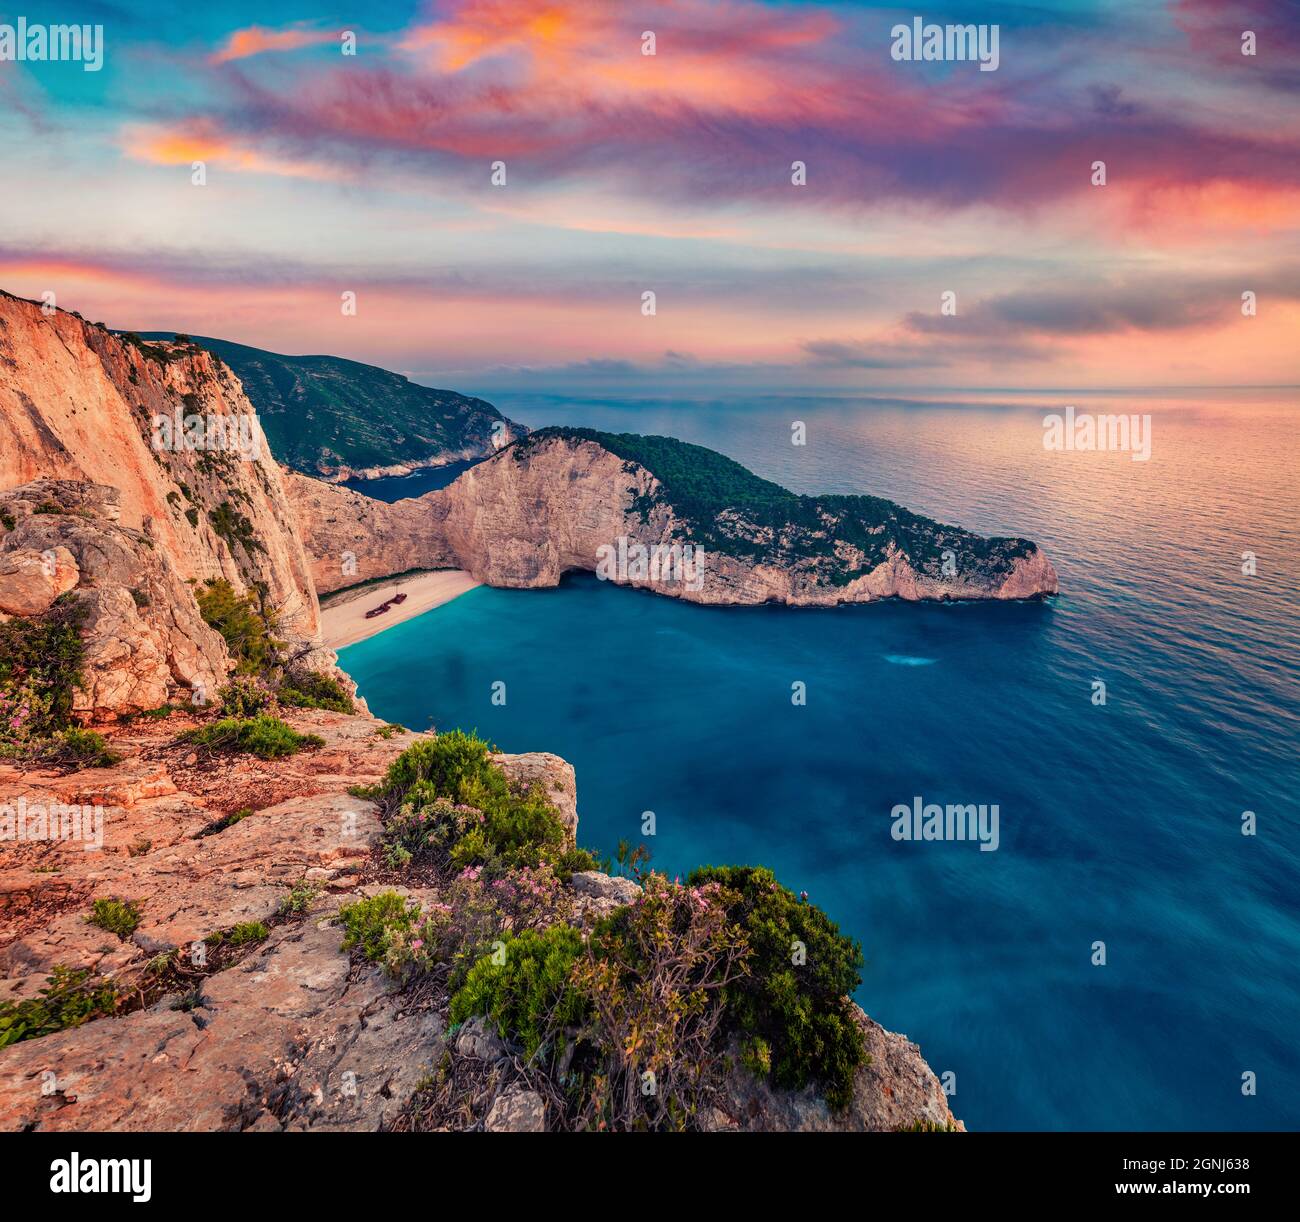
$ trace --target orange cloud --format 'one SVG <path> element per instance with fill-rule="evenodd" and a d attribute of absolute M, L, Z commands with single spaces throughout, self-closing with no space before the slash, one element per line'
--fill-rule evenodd
<path fill-rule="evenodd" d="M 743 0 L 704 3 L 686 0 L 654 15 L 631 13 L 622 5 L 598 0 L 561 1 L 537 9 L 536 0 L 463 0 L 450 18 L 413 27 L 399 45 L 402 50 L 428 56 L 439 72 L 459 73 L 492 56 L 513 56 L 529 73 L 531 88 L 572 100 L 596 94 L 612 99 L 655 95 L 708 109 L 752 110 L 780 103 L 799 68 L 788 56 L 793 49 L 827 43 L 837 26 L 827 13 L 783 13 Z M 648 28 L 656 37 L 656 54 L 643 55 L 642 40 Z"/>
<path fill-rule="evenodd" d="M 278 158 L 259 151 L 251 145 L 225 133 L 210 120 L 193 120 L 173 128 L 157 125 L 140 125 L 128 128 L 123 134 L 122 145 L 127 154 L 135 160 L 162 165 L 190 165 L 197 160 L 234 171 L 326 181 L 338 180 L 344 176 L 339 169 L 308 161 Z"/>
<path fill-rule="evenodd" d="M 285 52 L 336 41 L 339 36 L 337 32 L 318 31 L 300 27 L 278 30 L 257 26 L 251 26 L 234 32 L 229 37 L 223 47 L 211 56 L 211 62 L 218 64 L 246 58 L 267 52 Z"/>

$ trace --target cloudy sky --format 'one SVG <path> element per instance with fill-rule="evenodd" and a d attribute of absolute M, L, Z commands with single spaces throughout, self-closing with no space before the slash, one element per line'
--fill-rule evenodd
<path fill-rule="evenodd" d="M 0 287 L 31 298 L 52 290 L 60 304 L 118 328 L 184 330 L 293 353 L 330 352 L 395 368 L 430 383 L 486 392 L 495 387 L 642 389 L 1094 388 L 1297 384 L 1300 371 L 1300 7 L 1282 0 L 1133 0 L 921 6 L 926 21 L 997 23 L 1000 64 L 895 62 L 889 32 L 918 9 L 750 0 L 495 0 L 160 4 L 36 0 L 0 6 L 0 22 L 92 22 L 104 26 L 105 65 L 0 62 Z M 1242 292 L 1257 293 L 1258 316 L 1242 316 Z M 355 317 L 340 312 L 344 291 L 358 295 Z M 1241 54 L 1244 30 L 1256 33 L 1257 55 Z M 356 34 L 356 55 L 341 54 L 343 31 Z M 943 293 L 956 294 L 956 316 L 940 313 Z M 192 184 L 194 161 L 206 163 L 206 186 Z M 1093 186 L 1095 161 L 1106 162 L 1106 186 Z M 792 183 L 793 162 L 806 164 L 806 186 Z M 493 184 L 493 162 L 505 162 L 505 185 Z"/>

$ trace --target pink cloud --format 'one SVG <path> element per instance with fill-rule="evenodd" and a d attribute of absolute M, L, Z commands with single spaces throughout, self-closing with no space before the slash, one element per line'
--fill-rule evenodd
<path fill-rule="evenodd" d="M 301 25 L 278 30 L 257 26 L 251 26 L 233 32 L 220 49 L 211 56 L 211 62 L 219 64 L 247 58 L 268 52 L 285 52 L 338 41 L 341 33 L 314 30 Z"/>

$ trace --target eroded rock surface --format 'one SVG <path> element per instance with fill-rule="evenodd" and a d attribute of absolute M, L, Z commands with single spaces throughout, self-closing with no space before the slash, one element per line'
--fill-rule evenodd
<path fill-rule="evenodd" d="M 730 550 L 702 541 L 701 530 L 681 517 L 660 481 L 648 468 L 622 458 L 592 439 L 541 432 L 472 467 L 447 488 L 388 506 L 298 475 L 288 483 L 318 581 L 325 590 L 359 579 L 338 577 L 338 557 L 347 552 L 367 576 L 379 576 L 413 567 L 460 567 L 487 585 L 517 588 L 553 587 L 567 571 L 600 572 L 601 558 L 622 541 L 648 549 L 704 547 L 699 575 L 683 570 L 637 572 L 634 565 L 608 575 L 613 581 L 704 604 L 828 606 L 885 599 L 1027 599 L 1057 592 L 1058 580 L 1052 563 L 1036 546 L 1023 540 L 991 540 L 926 520 L 872 498 L 828 498 L 818 526 L 775 530 L 736 511 L 722 511 L 704 533 L 728 537 Z M 865 528 L 857 515 L 877 511 L 885 524 Z M 904 536 L 916 538 L 916 557 L 901 549 Z"/>
<path fill-rule="evenodd" d="M 346 793 L 348 787 L 376 782 L 417 735 L 387 731 L 371 717 L 304 711 L 290 716 L 298 729 L 324 737 L 324 747 L 283 760 L 223 757 L 205 760 L 175 739 L 190 721 L 182 715 L 113 736 L 127 758 L 111 768 L 68 774 L 0 765 L 0 807 L 27 815 L 102 804 L 100 837 L 0 843 L 0 1001 L 32 998 L 57 963 L 125 982 L 138 981 L 152 957 L 245 922 L 272 922 L 270 938 L 234 966 L 201 979 L 198 1001 L 175 1010 L 176 996 L 121 1017 L 110 1017 L 0 1050 L 0 1129 L 375 1129 L 392 1120 L 442 1053 L 443 1020 L 436 1012 L 411 1006 L 375 968 L 353 966 L 329 917 L 354 892 L 366 892 L 360 869 L 381 832 L 375 803 Z M 525 784 L 540 783 L 566 801 L 577 826 L 573 768 L 552 755 L 495 756 L 508 777 Z M 138 900 L 142 921 L 126 940 L 86 922 L 93 898 Z M 307 915 L 275 925 L 283 899 L 303 880 L 319 888 Z M 252 812 L 220 831 L 213 826 L 245 806 Z"/>

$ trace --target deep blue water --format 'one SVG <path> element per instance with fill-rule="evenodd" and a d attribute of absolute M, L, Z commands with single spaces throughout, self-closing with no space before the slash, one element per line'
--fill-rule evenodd
<path fill-rule="evenodd" d="M 1034 537 L 1056 561 L 1064 594 L 1047 604 L 881 605 L 831 610 L 701 608 L 575 576 L 556 591 L 479 590 L 344 651 L 341 659 L 378 715 L 410 725 L 474 728 L 509 751 L 554 750 L 577 767 L 581 842 L 607 853 L 621 837 L 638 841 L 642 811 L 656 812 L 653 864 L 674 873 L 703 862 L 764 862 L 861 940 L 867 962 L 857 1000 L 879 1021 L 919 1042 L 934 1070 L 956 1072 L 954 1110 L 972 1128 L 1295 1128 L 1300 1094 L 1300 903 L 1296 798 L 1300 790 L 1300 612 L 1296 591 L 1298 483 L 1294 404 L 1276 400 L 1133 405 L 1156 413 L 1152 459 L 1044 452 L 1039 409 L 1006 407 L 769 401 L 678 405 L 497 401 L 515 419 L 669 433 L 715 447 L 798 491 L 871 491 L 977 530 Z M 993 853 L 969 843 L 899 843 L 889 837 L 891 807 L 921 794 L 925 801 L 999 804 L 1001 847 Z M 791 419 L 808 422 L 808 447 L 789 445 Z M 1257 812 L 1259 835 L 1240 834 L 1244 810 Z M 1093 679 L 1107 682 L 1106 706 L 1091 703 Z M 1257 554 L 1257 575 L 1241 574 L 1242 551 Z M 793 682 L 807 684 L 807 707 L 791 704 Z M 495 680 L 507 683 L 507 705 L 490 703 Z M 1092 966 L 1093 942 L 1105 941 L 1107 965 Z M 1257 1075 L 1257 1096 L 1242 1095 L 1243 1072 Z"/>
<path fill-rule="evenodd" d="M 476 460 L 454 462 L 436 467 L 420 468 L 404 476 L 391 476 L 374 479 L 355 479 L 342 481 L 343 486 L 363 493 L 368 496 L 387 502 L 417 497 L 436 489 L 446 487 L 474 464 Z"/>

